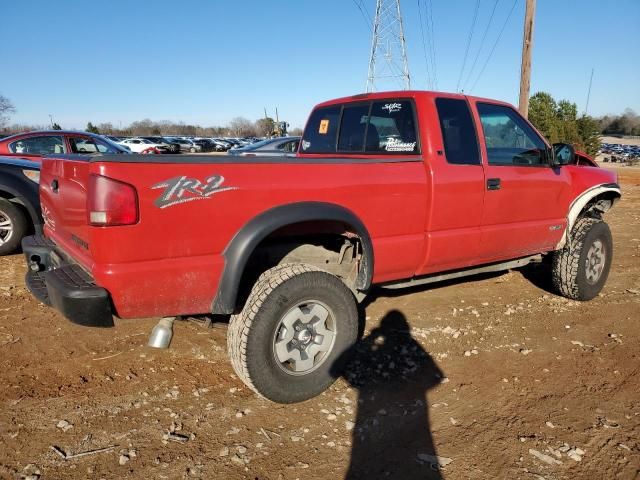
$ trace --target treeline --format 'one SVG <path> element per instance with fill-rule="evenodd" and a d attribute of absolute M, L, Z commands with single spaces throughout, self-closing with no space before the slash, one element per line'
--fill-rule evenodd
<path fill-rule="evenodd" d="M 263 137 L 281 133 L 286 133 L 294 135 L 301 135 L 301 129 L 296 128 L 288 132 L 279 132 L 275 121 L 271 118 L 262 118 L 254 121 L 241 117 L 236 117 L 225 126 L 212 126 L 206 127 L 167 120 L 155 121 L 148 119 L 133 122 L 127 126 L 119 127 L 109 122 L 94 124 L 90 121 L 84 129 L 89 132 L 117 136 L 191 136 L 212 137 Z M 5 127 L 3 133 L 8 134 L 34 130 L 63 129 L 65 125 L 54 123 L 53 126 L 15 124 Z"/>
<path fill-rule="evenodd" d="M 623 114 L 618 116 L 612 115 L 606 115 L 597 119 L 600 131 L 604 134 L 629 135 L 640 136 L 640 116 L 634 110 L 627 108 Z"/>
<path fill-rule="evenodd" d="M 549 94 L 545 92 L 539 92 L 530 97 L 529 112 L 528 118 L 531 122 L 551 143 L 569 143 L 591 155 L 595 155 L 600 147 L 601 143 L 599 138 L 600 130 L 598 122 L 592 117 L 585 115 L 578 116 L 576 104 L 566 100 L 557 101 Z"/>

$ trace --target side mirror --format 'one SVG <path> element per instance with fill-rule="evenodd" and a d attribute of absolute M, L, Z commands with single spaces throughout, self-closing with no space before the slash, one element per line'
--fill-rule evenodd
<path fill-rule="evenodd" d="M 559 166 L 566 165 L 574 163 L 575 157 L 575 150 L 572 145 L 564 143 L 557 143 L 553 145 L 553 153 L 552 166 Z"/>

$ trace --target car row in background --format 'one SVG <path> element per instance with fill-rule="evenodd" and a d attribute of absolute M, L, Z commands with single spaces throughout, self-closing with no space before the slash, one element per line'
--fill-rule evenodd
<path fill-rule="evenodd" d="M 146 154 L 163 154 L 225 152 L 236 156 L 281 155 L 293 156 L 297 152 L 300 138 L 291 136 L 266 139 L 248 138 L 219 138 L 152 136 L 120 137 L 73 131 L 52 130 L 50 131 L 34 131 L 9 136 L 0 140 L 0 155 L 20 156 L 25 158 L 38 159 L 44 155 L 59 154 L 127 154 L 131 153 Z"/>
<path fill-rule="evenodd" d="M 615 144 L 609 143 L 602 143 L 599 153 L 603 154 L 607 154 L 611 155 L 615 157 L 619 157 L 624 160 L 636 158 L 640 158 L 640 145 Z"/>

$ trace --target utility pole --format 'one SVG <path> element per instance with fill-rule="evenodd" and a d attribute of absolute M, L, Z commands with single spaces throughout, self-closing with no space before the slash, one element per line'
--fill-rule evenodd
<path fill-rule="evenodd" d="M 588 108 L 590 99 L 590 95 L 592 86 L 592 82 L 594 73 L 594 69 L 592 68 L 589 85 L 585 108 L 584 113 L 585 117 L 586 116 L 588 112 Z"/>
<path fill-rule="evenodd" d="M 520 113 L 526 118 L 528 114 L 530 87 L 531 63 L 531 57 L 533 45 L 534 20 L 535 16 L 536 0 L 526 0 L 526 9 L 524 27 L 522 55 L 520 87 L 519 106 Z"/>
<path fill-rule="evenodd" d="M 400 0 L 377 0 L 375 16 L 371 51 L 366 88 L 367 92 L 376 91 L 376 84 L 385 81 L 393 81 L 404 89 L 410 89 L 411 86 L 403 24 L 400 6 Z"/>

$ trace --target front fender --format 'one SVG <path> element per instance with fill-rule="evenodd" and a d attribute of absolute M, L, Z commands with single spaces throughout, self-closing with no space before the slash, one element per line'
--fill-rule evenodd
<path fill-rule="evenodd" d="M 562 249 L 565 245 L 567 241 L 568 235 L 581 213 L 588 204 L 597 197 L 601 196 L 605 197 L 609 196 L 611 201 L 606 211 L 612 207 L 621 197 L 621 191 L 620 186 L 616 183 L 608 183 L 594 186 L 581 193 L 570 205 L 567 217 L 567 226 L 563 235 L 560 241 L 556 247 L 557 250 Z"/>

